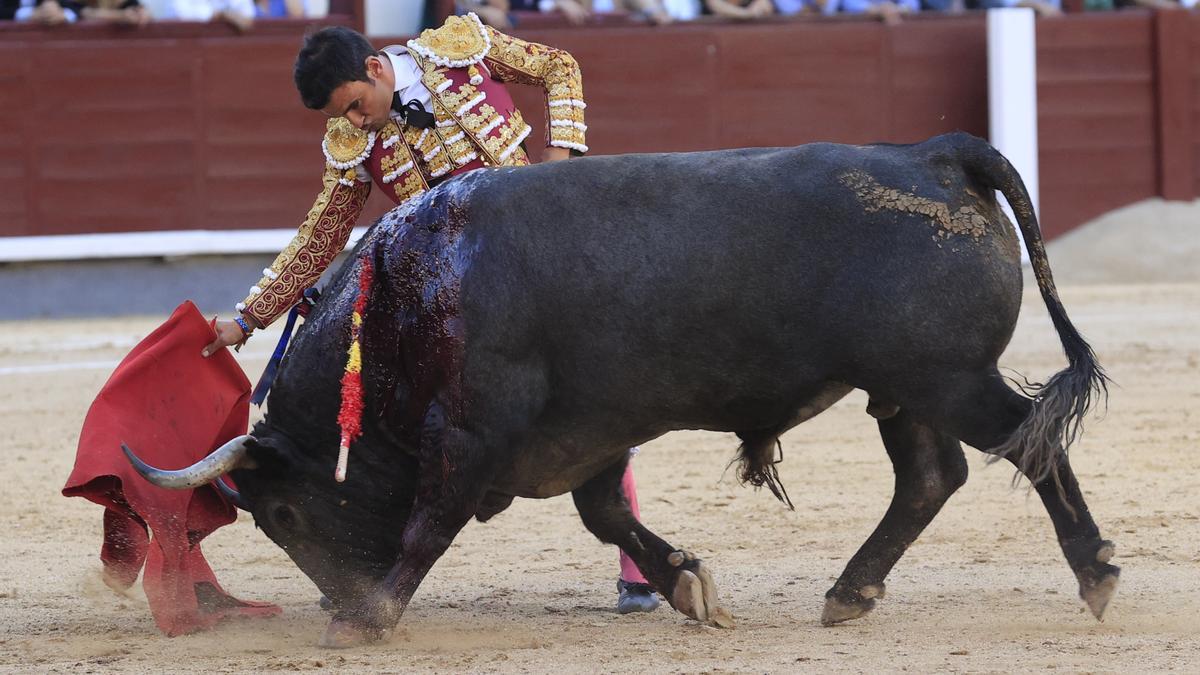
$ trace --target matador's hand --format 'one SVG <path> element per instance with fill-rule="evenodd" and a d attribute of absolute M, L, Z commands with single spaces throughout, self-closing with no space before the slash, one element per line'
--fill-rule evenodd
<path fill-rule="evenodd" d="M 545 162 L 560 161 L 569 159 L 570 155 L 569 149 L 565 148 L 551 146 L 553 147 L 547 147 L 543 153 L 542 161 Z"/>
<path fill-rule="evenodd" d="M 235 321 L 216 321 L 214 327 L 217 334 L 217 338 L 203 349 L 202 356 L 207 357 L 215 353 L 220 348 L 243 343 L 249 337 Z"/>

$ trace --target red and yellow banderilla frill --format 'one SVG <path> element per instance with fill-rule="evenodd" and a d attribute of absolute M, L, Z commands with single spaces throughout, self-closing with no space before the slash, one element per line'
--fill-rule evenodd
<path fill-rule="evenodd" d="M 373 279 L 373 266 L 370 257 L 363 257 L 359 274 L 358 293 L 353 307 L 350 341 L 348 350 L 347 363 L 341 383 L 341 403 L 338 418 L 341 434 L 338 459 L 334 477 L 337 482 L 343 482 L 346 477 L 349 447 L 352 442 L 361 436 L 364 405 L 362 373 L 362 327 L 370 290 Z"/>

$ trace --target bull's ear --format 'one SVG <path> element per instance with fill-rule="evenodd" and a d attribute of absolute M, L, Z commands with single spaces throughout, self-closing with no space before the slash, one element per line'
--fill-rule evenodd
<path fill-rule="evenodd" d="M 272 439 L 261 439 L 252 438 L 247 444 L 247 456 L 253 461 L 256 470 L 269 474 L 281 473 L 287 470 L 290 462 L 285 451 L 278 447 Z"/>

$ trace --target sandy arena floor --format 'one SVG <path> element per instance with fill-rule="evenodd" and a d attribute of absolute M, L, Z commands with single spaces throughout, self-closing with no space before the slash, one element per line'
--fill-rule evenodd
<path fill-rule="evenodd" d="M 616 553 L 583 530 L 569 497 L 519 502 L 488 525 L 470 524 L 420 589 L 394 638 L 385 644 L 338 653 L 314 647 L 328 617 L 316 605 L 318 592 L 246 516 L 205 541 L 204 550 L 226 589 L 239 597 L 274 601 L 285 608 L 281 619 L 231 621 L 207 633 L 170 639 L 158 634 L 139 591 L 118 597 L 100 582 L 101 507 L 58 495 L 72 464 L 82 415 L 120 357 L 163 318 L 0 324 L 0 463 L 5 467 L 0 519 L 0 670 L 102 672 L 327 670 L 553 672 L 907 671 L 1004 672 L 1054 669 L 1076 672 L 1200 671 L 1200 299 L 1200 284 L 1065 287 L 1061 290 L 1068 310 L 1116 381 L 1107 417 L 1093 422 L 1072 457 L 1102 534 L 1116 542 L 1123 582 L 1102 624 L 1087 614 L 1039 500 L 1023 488 L 1011 489 L 1008 465 L 985 466 L 981 454 L 968 449 L 973 476 L 890 574 L 887 597 L 868 617 L 832 629 L 818 625 L 824 592 L 882 515 L 891 496 L 892 471 L 860 392 L 785 437 L 781 474 L 798 508 L 790 513 L 765 492 L 742 488 L 722 472 L 737 443 L 730 435 L 680 431 L 647 445 L 636 463 L 644 521 L 662 536 L 708 559 L 739 626 L 731 632 L 700 626 L 664 607 L 653 614 L 622 617 L 614 614 Z M 1059 344 L 1039 298 L 1028 293 L 1018 333 L 1002 365 L 1044 379 L 1064 364 Z M 259 337 L 241 362 L 256 379 L 274 339 Z"/>

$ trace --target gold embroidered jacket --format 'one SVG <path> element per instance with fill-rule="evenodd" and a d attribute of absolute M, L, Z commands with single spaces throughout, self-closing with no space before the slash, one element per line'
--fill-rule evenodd
<path fill-rule="evenodd" d="M 440 179 L 481 166 L 523 165 L 529 163 L 521 144 L 531 131 L 501 83 L 515 83 L 542 86 L 547 94 L 547 145 L 586 152 L 581 74 L 578 65 L 568 52 L 514 38 L 483 25 L 474 14 L 451 18 L 440 28 L 426 31 L 407 44 L 408 51 L 423 73 L 422 80 L 434 103 L 435 127 L 421 130 L 391 121 L 377 132 L 355 129 L 345 118 L 330 119 L 322 146 L 326 159 L 323 188 L 295 238 L 273 262 L 237 309 L 264 327 L 300 300 L 303 290 L 313 285 L 344 246 L 369 194 L 372 179 L 398 205 L 421 194 Z"/>

